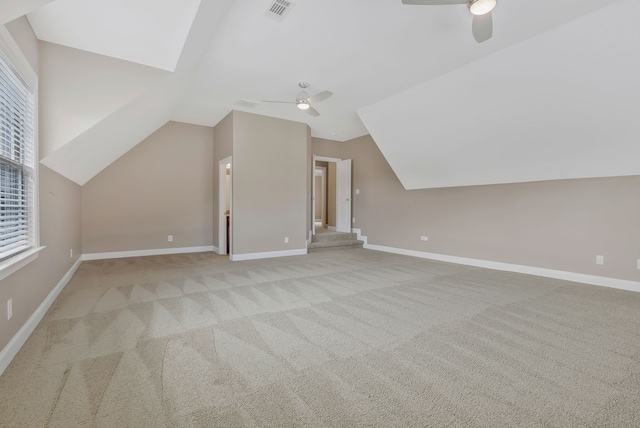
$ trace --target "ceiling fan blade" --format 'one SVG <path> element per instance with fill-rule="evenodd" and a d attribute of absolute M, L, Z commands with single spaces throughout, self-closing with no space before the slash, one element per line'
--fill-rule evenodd
<path fill-rule="evenodd" d="M 333 95 L 333 93 L 329 91 L 323 91 L 308 98 L 309 103 L 316 103 L 324 100 L 328 98 Z"/>
<path fill-rule="evenodd" d="M 492 22 L 492 16 L 490 12 L 488 14 L 475 16 L 474 15 L 472 25 L 472 32 L 475 39 L 479 44 L 491 38 L 492 36 L 493 25 Z"/>
<path fill-rule="evenodd" d="M 402 3 L 406 5 L 444 5 L 463 4 L 467 4 L 469 0 L 402 0 Z"/>
<path fill-rule="evenodd" d="M 317 110 L 312 107 L 307 108 L 309 109 L 304 110 L 306 113 L 312 116 L 316 117 L 320 115 L 320 114 Z"/>
<path fill-rule="evenodd" d="M 271 103 L 287 103 L 294 104 L 294 102 L 288 101 L 284 101 L 268 100 L 262 100 L 262 102 Z"/>

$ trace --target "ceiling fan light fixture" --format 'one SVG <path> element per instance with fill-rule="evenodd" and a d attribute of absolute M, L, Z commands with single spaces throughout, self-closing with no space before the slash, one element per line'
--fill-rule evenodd
<path fill-rule="evenodd" d="M 301 110 L 306 110 L 310 108 L 310 104 L 308 100 L 306 99 L 297 99 L 296 102 L 296 106 Z"/>
<path fill-rule="evenodd" d="M 469 0 L 468 5 L 470 12 L 474 15 L 484 15 L 492 11 L 495 7 L 497 3 L 497 0 Z"/>

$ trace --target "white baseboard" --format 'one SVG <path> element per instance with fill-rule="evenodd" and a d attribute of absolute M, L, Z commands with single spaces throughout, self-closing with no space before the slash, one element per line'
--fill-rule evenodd
<path fill-rule="evenodd" d="M 83 254 L 82 259 L 87 261 L 92 260 L 98 260 L 120 258 L 135 257 L 159 255 L 179 254 L 201 252 L 208 252 L 210 251 L 218 253 L 219 249 L 214 246 L 202 246 L 200 247 L 182 247 L 176 248 L 154 249 L 145 250 L 123 251 L 99 253 L 89 253 Z"/>
<path fill-rule="evenodd" d="M 363 248 L 366 248 L 367 242 L 367 236 L 362 235 L 361 233 L 361 229 L 357 228 L 352 228 L 352 233 L 356 233 L 357 237 L 357 239 L 363 241 Z"/>
<path fill-rule="evenodd" d="M 240 261 L 260 259 L 282 257 L 300 255 L 307 255 L 307 249 L 305 248 L 303 249 L 290 250 L 280 251 L 275 251 L 255 253 L 237 254 L 233 254 L 229 257 L 231 261 Z"/>
<path fill-rule="evenodd" d="M 327 230 L 336 231 L 336 226 L 327 226 Z"/>
<path fill-rule="evenodd" d="M 578 273 L 551 269 L 505 263 L 475 259 L 424 252 L 370 244 L 364 244 L 363 248 L 374 250 L 428 259 L 448 262 L 465 265 L 490 269 L 520 273 L 563 280 L 631 291 L 640 292 L 640 282 Z"/>
<path fill-rule="evenodd" d="M 54 301 L 70 280 L 82 262 L 82 257 L 80 257 L 61 279 L 49 294 L 5 347 L 0 352 L 0 375 L 3 373 L 42 319 Z"/>
<path fill-rule="evenodd" d="M 368 249 L 434 260 L 442 261 L 471 266 L 533 275 L 587 284 L 607 287 L 630 291 L 640 292 L 640 282 L 565 271 L 490 261 L 446 255 L 398 248 L 378 245 L 367 244 L 367 236 L 361 235 L 361 229 L 353 229 L 353 232 L 357 234 L 358 239 L 364 241 L 363 248 Z"/>

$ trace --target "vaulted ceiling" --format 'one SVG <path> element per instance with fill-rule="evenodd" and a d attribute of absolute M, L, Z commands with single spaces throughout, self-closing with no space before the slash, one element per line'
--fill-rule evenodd
<path fill-rule="evenodd" d="M 0 0 L 2 24 L 25 14 L 38 39 L 42 40 L 40 66 L 41 162 L 82 185 L 169 120 L 213 126 L 233 109 L 307 123 L 316 137 L 342 141 L 370 133 L 407 189 L 585 177 L 640 174 L 640 133 L 634 123 L 640 97 L 640 29 L 633 20 L 640 12 L 640 4 L 632 0 L 500 0 L 493 14 L 493 38 L 479 45 L 471 35 L 471 17 L 465 5 L 409 6 L 398 0 L 295 0 L 283 20 L 268 14 L 270 0 L 109 0 Z M 261 100 L 294 101 L 300 81 L 310 82 L 309 94 L 329 90 L 335 95 L 314 106 L 321 114 L 315 118 L 286 103 L 265 103 Z"/>

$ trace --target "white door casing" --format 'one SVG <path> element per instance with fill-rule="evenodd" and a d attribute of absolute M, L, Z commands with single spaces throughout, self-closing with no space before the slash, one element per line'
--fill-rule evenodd
<path fill-rule="evenodd" d="M 231 186 L 232 174 L 229 175 L 229 184 L 227 187 L 227 177 L 226 166 L 232 162 L 232 158 L 230 156 L 219 161 L 219 207 L 218 212 L 219 223 L 218 228 L 219 232 L 218 251 L 219 254 L 227 254 L 226 245 L 227 240 L 226 213 L 227 198 L 229 198 L 230 214 L 232 211 L 231 205 L 232 201 L 231 191 L 232 185 Z M 231 236 L 229 237 L 230 246 L 229 251 L 230 256 L 232 252 L 231 245 L 232 241 Z M 231 226 L 229 229 L 229 235 L 231 234 Z M 230 216 L 230 222 L 232 222 L 231 214 Z"/>

